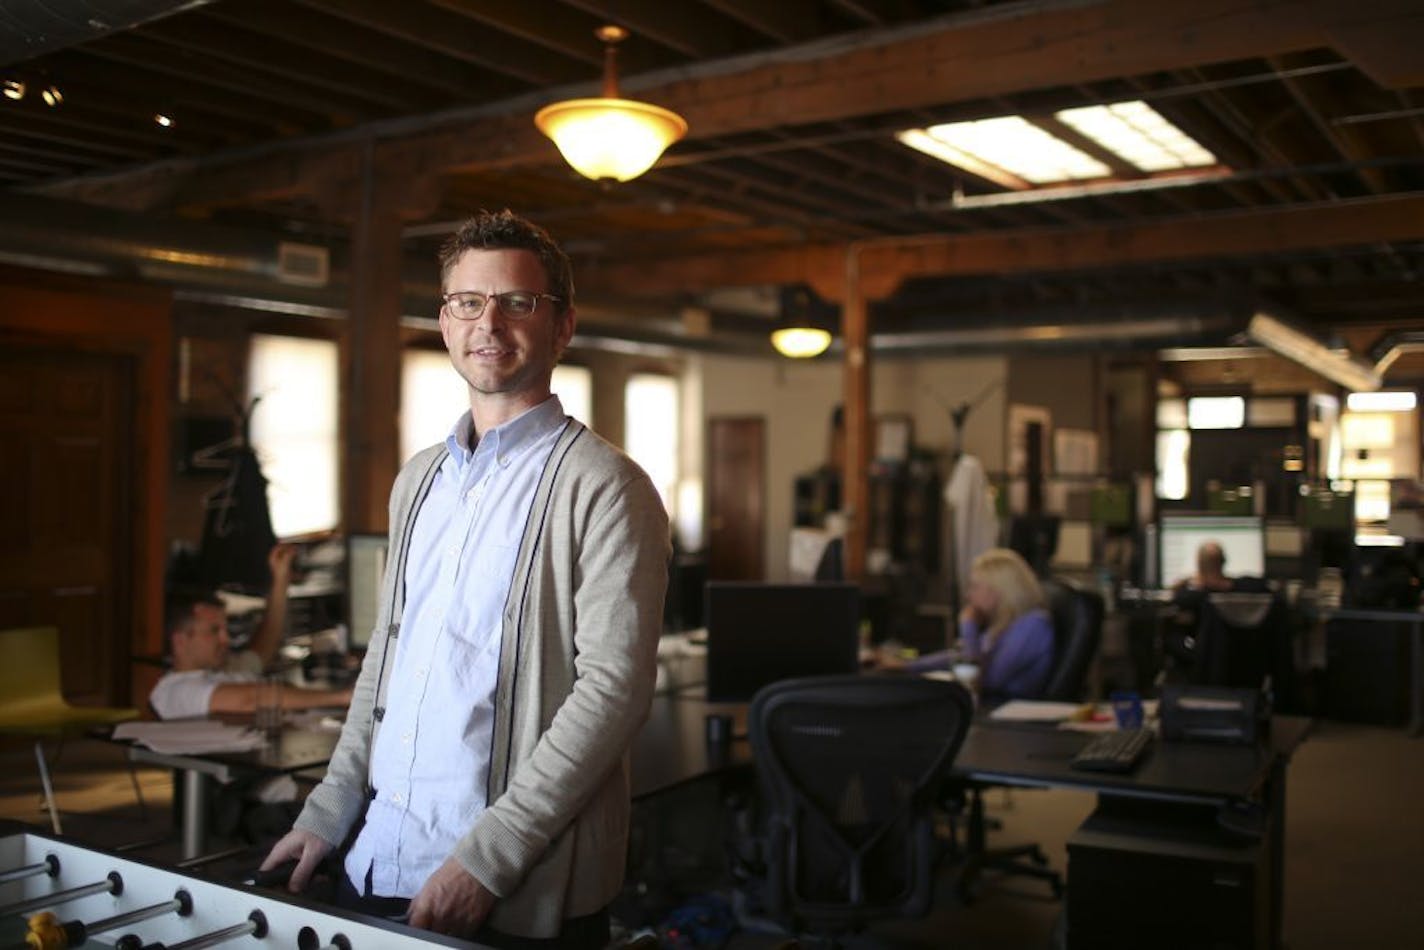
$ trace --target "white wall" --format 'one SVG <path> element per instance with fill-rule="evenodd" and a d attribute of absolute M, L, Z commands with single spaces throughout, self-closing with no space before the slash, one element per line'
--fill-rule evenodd
<path fill-rule="evenodd" d="M 685 432 L 685 440 L 705 445 L 706 420 L 718 417 L 760 417 L 766 423 L 766 532 L 764 552 L 768 581 L 784 580 L 787 575 L 787 545 L 793 514 L 793 481 L 796 476 L 816 468 L 827 461 L 831 415 L 843 396 L 843 366 L 837 359 L 802 362 L 779 359 L 704 355 L 692 358 L 687 373 L 701 382 L 702 430 Z M 974 399 L 993 383 L 1000 383 L 972 410 L 965 428 L 964 449 L 979 456 L 990 471 L 1002 470 L 1005 456 L 1005 399 L 1003 383 L 1008 361 L 1001 357 L 924 357 L 915 359 L 881 359 L 872 368 L 871 403 L 873 413 L 907 413 L 913 418 L 915 444 L 942 453 L 948 449 L 951 429 L 949 414 L 939 400 L 951 406 Z"/>

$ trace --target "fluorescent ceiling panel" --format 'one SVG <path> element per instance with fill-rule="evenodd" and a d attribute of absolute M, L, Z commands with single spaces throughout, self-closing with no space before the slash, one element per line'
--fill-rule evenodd
<path fill-rule="evenodd" d="M 1116 103 L 1063 110 L 1054 115 L 1057 119 L 1145 172 L 1162 172 L 1216 165 L 1218 161 L 1213 154 L 1183 132 L 1145 102 L 1128 101 Z"/>
<path fill-rule="evenodd" d="M 899 133 L 897 137 L 902 143 L 1007 187 L 1021 188 L 1066 181 L 1107 177 L 1111 171 L 1105 164 L 1016 115 L 988 119 L 944 124 Z"/>
<path fill-rule="evenodd" d="M 949 123 L 898 132 L 896 138 L 906 145 L 1010 189 L 1023 190 L 1038 186 L 1111 177 L 1113 171 L 1102 161 L 1019 116 L 1003 116 L 979 120 Z M 1215 166 L 1217 158 L 1144 102 L 1129 101 L 1059 111 L 1055 118 L 1147 174 Z"/>

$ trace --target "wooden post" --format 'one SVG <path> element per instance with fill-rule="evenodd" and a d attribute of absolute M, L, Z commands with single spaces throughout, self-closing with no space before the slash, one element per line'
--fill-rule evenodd
<path fill-rule="evenodd" d="M 387 499 L 398 467 L 398 429 L 400 362 L 400 325 L 402 294 L 402 217 L 400 209 L 404 185 L 379 174 L 372 146 L 368 145 L 363 158 L 359 209 L 353 226 L 349 314 L 345 351 L 344 408 L 345 529 L 349 533 L 384 532 L 387 528 Z"/>
<path fill-rule="evenodd" d="M 869 414 L 870 371 L 866 301 L 860 284 L 858 247 L 853 244 L 847 247 L 845 262 L 845 283 L 842 304 L 842 331 L 844 346 L 844 393 L 845 453 L 842 506 L 847 519 L 847 533 L 845 541 L 845 571 L 848 579 L 858 580 L 864 576 L 869 525 L 869 502 L 868 475 L 871 425 Z"/>

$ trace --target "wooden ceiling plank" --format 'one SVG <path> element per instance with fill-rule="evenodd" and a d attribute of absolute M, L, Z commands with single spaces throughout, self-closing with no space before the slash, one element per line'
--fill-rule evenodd
<path fill-rule="evenodd" d="M 591 15 L 607 19 L 630 30 L 633 35 L 629 42 L 636 43 L 636 37 L 646 37 L 691 58 L 704 59 L 731 55 L 743 46 L 742 29 L 695 3 L 669 3 L 664 0 L 563 0 L 564 5 L 582 10 Z"/>
<path fill-rule="evenodd" d="M 1367 160 L 1374 153 L 1362 142 L 1360 130 L 1349 126 L 1335 126 L 1326 120 L 1316 102 L 1324 102 L 1324 111 L 1342 115 L 1344 110 L 1322 83 L 1309 81 L 1311 77 L 1296 77 L 1287 75 L 1281 81 L 1319 134 L 1339 156 L 1349 162 L 1358 164 Z M 1367 190 L 1375 194 L 1393 191 L 1382 169 L 1362 167 L 1355 170 Z M 1272 65 L 1283 72 L 1288 71 L 1298 61 L 1298 57 L 1288 55 L 1270 59 Z"/>
<path fill-rule="evenodd" d="M 390 81 L 388 77 L 368 67 L 357 67 L 329 54 L 315 52 L 292 43 L 285 43 L 208 18 L 200 12 L 181 18 L 171 18 L 151 25 L 144 30 L 146 36 L 195 53 L 207 59 L 231 63 L 260 76 L 274 77 L 298 85 L 308 85 L 359 96 L 390 111 L 405 113 L 420 111 L 429 104 L 423 93 L 406 83 Z"/>
<path fill-rule="evenodd" d="M 293 107 L 284 102 L 273 101 L 258 104 L 249 96 L 234 95 L 222 88 L 192 80 L 177 86 L 159 73 L 148 74 L 142 66 L 116 69 L 108 61 L 94 57 L 60 54 L 54 59 L 54 75 L 63 77 L 66 94 L 71 83 L 80 83 L 89 90 L 81 94 L 86 98 L 96 96 L 111 101 L 120 95 L 131 113 L 137 111 L 141 104 L 174 101 L 181 108 L 201 102 L 204 112 L 267 129 L 276 135 L 293 135 L 312 129 L 314 122 L 325 128 L 326 120 L 321 113 Z"/>
<path fill-rule="evenodd" d="M 464 17 L 446 10 L 417 3 L 394 4 L 383 0 L 294 0 L 304 5 L 448 56 L 510 76 L 535 87 L 577 81 L 586 76 L 584 67 L 514 36 L 499 36 Z"/>
<path fill-rule="evenodd" d="M 970 234 L 913 236 L 870 243 L 862 249 L 862 273 L 876 276 L 875 297 L 887 295 L 906 278 L 1069 270 L 1278 253 L 1306 249 L 1424 239 L 1424 194 L 1394 196 L 1092 227 L 1028 229 Z M 642 293 L 693 292 L 717 287 L 813 281 L 828 285 L 845 262 L 846 244 L 820 244 L 776 250 L 769 249 L 641 263 L 635 270 Z M 617 283 L 626 276 L 615 265 L 599 276 Z"/>
<path fill-rule="evenodd" d="M 342 126 L 373 120 L 385 111 L 374 108 L 369 101 L 359 100 L 340 91 L 333 93 L 258 75 L 231 63 L 216 61 L 173 46 L 136 37 L 118 36 L 74 49 L 74 54 L 145 71 L 172 81 L 195 85 L 200 88 L 216 88 L 244 97 L 259 107 L 280 103 L 325 118 L 323 125 Z"/>
<path fill-rule="evenodd" d="M 526 84 L 503 73 L 473 66 L 462 59 L 431 55 L 429 49 L 400 37 L 358 26 L 347 19 L 325 15 L 282 0 L 245 0 L 241 7 L 214 6 L 210 15 L 232 26 L 263 34 L 281 42 L 309 48 L 318 57 L 331 56 L 360 67 L 389 75 L 404 83 L 461 101 L 477 95 L 502 97 L 525 91 Z"/>
<path fill-rule="evenodd" d="M 1146 4 L 1133 0 L 1106 0 L 1089 6 L 1069 2 L 939 21 L 924 30 L 890 31 L 831 46 L 818 56 L 795 48 L 731 70 L 709 71 L 644 87 L 639 95 L 682 112 L 691 125 L 690 135 L 701 138 L 758 129 L 881 114 L 889 110 L 924 107 L 1150 71 L 1278 53 L 1321 45 L 1327 26 L 1367 16 L 1348 0 L 1318 0 L 1305 9 L 1284 0 L 1203 0 L 1190 4 Z M 508 105 L 517 122 L 485 112 L 447 127 L 402 131 L 402 150 L 421 154 L 420 168 L 491 168 L 558 160 L 552 146 L 533 128 L 527 103 L 517 99 Z M 87 200 L 103 201 L 103 187 L 123 190 L 123 176 L 111 176 L 106 186 L 84 185 Z M 250 158 L 254 164 L 271 164 L 271 154 Z M 639 3 L 623 0 L 610 9 L 637 7 Z M 213 164 L 231 163 L 231 157 L 217 156 Z M 320 142 L 304 145 L 321 151 Z"/>
<path fill-rule="evenodd" d="M 815 0 L 778 0 L 774 3 L 767 3 L 762 0 L 702 0 L 709 6 L 752 29 L 781 43 L 798 43 L 811 38 L 821 33 L 821 12 Z"/>
<path fill-rule="evenodd" d="M 579 11 L 565 9 L 552 14 L 542 5 L 510 3 L 506 0 L 430 0 L 433 4 L 460 16 L 475 19 L 507 35 L 516 37 L 590 67 L 590 75 L 596 75 L 603 62 L 602 50 L 594 35 L 594 30 L 603 24 L 602 19 L 586 15 Z"/>

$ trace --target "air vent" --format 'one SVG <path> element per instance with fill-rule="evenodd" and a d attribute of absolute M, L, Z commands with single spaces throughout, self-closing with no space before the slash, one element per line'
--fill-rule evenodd
<path fill-rule="evenodd" d="M 280 242 L 278 249 L 277 276 L 282 283 L 301 286 L 320 287 L 327 285 L 329 275 L 329 251 L 324 247 L 288 242 Z"/>

